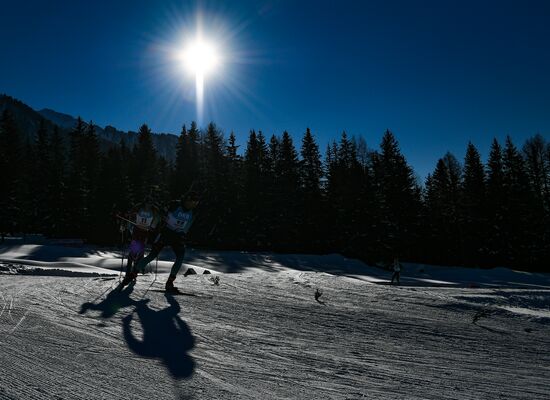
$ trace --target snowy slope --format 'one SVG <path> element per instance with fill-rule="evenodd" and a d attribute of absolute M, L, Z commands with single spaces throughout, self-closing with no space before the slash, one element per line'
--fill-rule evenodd
<path fill-rule="evenodd" d="M 542 275 L 536 287 L 499 283 L 500 288 L 468 288 L 460 284 L 428 286 L 412 276 L 402 288 L 369 283 L 370 274 L 356 274 L 355 262 L 334 256 L 290 256 L 262 254 L 195 252 L 189 263 L 223 271 L 222 260 L 235 260 L 226 267 L 236 273 L 218 273 L 219 285 L 214 284 L 212 275 L 193 275 L 176 280 L 186 295 L 167 297 L 161 291 L 167 272 L 139 276 L 137 283 L 116 296 L 110 292 L 118 282 L 118 275 L 87 277 L 48 276 L 0 274 L 0 399 L 126 399 L 130 398 L 199 399 L 550 399 L 550 354 L 550 288 Z M 95 267 L 100 258 L 97 252 L 79 249 L 67 250 L 63 261 L 55 248 L 0 248 L 0 258 L 15 260 L 22 266 L 38 262 L 52 269 L 57 262 L 73 263 L 73 259 L 90 259 L 70 268 L 102 268 L 117 273 L 116 258 Z M 313 296 L 317 289 L 323 292 L 318 302 Z M 41 261 L 32 259 L 31 254 L 43 256 Z M 515 277 L 513 271 L 500 274 Z M 382 270 L 380 279 L 388 274 Z"/>
<path fill-rule="evenodd" d="M 184 268 L 192 267 L 200 273 L 205 269 L 215 272 L 226 273 L 241 273 L 299 271 L 325 272 L 333 275 L 344 276 L 373 283 L 387 283 L 391 275 L 390 271 L 367 265 L 358 260 L 346 258 L 338 254 L 319 255 L 258 253 L 231 251 L 212 251 L 188 249 L 186 253 Z M 18 244 L 16 245 L 0 245 L 0 262 L 7 262 L 31 265 L 43 268 L 59 268 L 74 271 L 104 274 L 120 274 L 122 262 L 121 257 L 126 255 L 118 251 L 87 246 L 76 247 L 36 244 Z M 404 263 L 404 269 L 401 275 L 401 281 L 404 286 L 492 287 L 539 288 L 550 288 L 550 274 L 541 274 L 510 270 L 505 268 L 485 269 L 446 267 Z M 171 249 L 167 248 L 159 256 L 158 260 L 148 266 L 161 272 L 169 272 L 174 259 Z"/>

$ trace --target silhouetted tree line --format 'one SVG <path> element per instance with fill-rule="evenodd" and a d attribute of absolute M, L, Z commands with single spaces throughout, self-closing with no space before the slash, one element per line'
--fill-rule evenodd
<path fill-rule="evenodd" d="M 56 128 L 50 131 L 42 124 L 36 131 L 34 143 L 24 142 L 9 113 L 4 111 L 0 121 L 0 188 L 0 232 L 41 232 L 51 237 L 80 237 L 94 243 L 115 244 L 119 238 L 117 215 L 152 193 L 160 204 L 182 195 L 191 188 L 203 194 L 192 238 L 196 245 L 223 248 L 296 252 L 338 252 L 372 262 L 388 259 L 394 254 L 411 261 L 453 265 L 484 266 L 502 265 L 530 269 L 547 269 L 550 251 L 550 145 L 540 134 L 530 138 L 520 150 L 507 138 L 503 146 L 495 139 L 486 166 L 482 162 L 477 149 L 469 142 L 463 166 L 450 152 L 441 158 L 423 186 L 419 183 L 390 130 L 384 133 L 379 150 L 369 149 L 362 138 L 349 138 L 345 132 L 329 145 L 323 158 L 312 133 L 307 128 L 298 150 L 288 132 L 268 138 L 261 132 L 251 131 L 245 149 L 240 152 L 233 132 L 228 138 L 212 123 L 201 131 L 194 122 L 188 127 L 184 126 L 179 137 L 175 163 L 170 163 L 157 155 L 148 125 L 140 126 L 138 143 L 131 149 L 123 142 L 101 154 L 92 122 L 87 125 L 79 118 L 66 143 Z"/>

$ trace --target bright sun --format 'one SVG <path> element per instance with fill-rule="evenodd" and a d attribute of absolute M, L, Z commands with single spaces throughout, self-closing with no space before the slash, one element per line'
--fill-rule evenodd
<path fill-rule="evenodd" d="M 221 61 L 216 47 L 211 43 L 199 38 L 188 45 L 181 55 L 181 59 L 184 65 L 190 72 L 194 73 L 196 77 L 203 76 L 215 70 Z"/>
<path fill-rule="evenodd" d="M 222 62 L 222 56 L 218 47 L 211 41 L 205 39 L 199 29 L 194 39 L 188 42 L 181 48 L 176 51 L 176 58 L 180 66 L 190 75 L 194 78 L 195 82 L 197 117 L 199 123 L 201 123 L 203 116 L 205 91 L 204 90 L 206 80 L 210 78 L 213 74 L 219 70 Z"/>

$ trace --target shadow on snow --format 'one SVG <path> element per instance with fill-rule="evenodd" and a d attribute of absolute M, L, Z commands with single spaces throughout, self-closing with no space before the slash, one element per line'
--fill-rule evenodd
<path fill-rule="evenodd" d="M 144 358 L 158 359 L 175 379 L 189 378 L 192 374 L 194 369 L 194 361 L 188 353 L 194 346 L 195 341 L 188 326 L 178 315 L 181 310 L 180 305 L 173 296 L 166 295 L 169 306 L 160 310 L 154 310 L 148 306 L 149 299 L 135 301 L 129 297 L 133 289 L 133 284 L 129 287 L 121 292 L 111 291 L 104 300 L 97 304 L 89 302 L 82 304 L 80 314 L 84 314 L 89 310 L 101 311 L 101 318 L 111 318 L 122 308 L 134 306 L 136 310 L 122 319 L 123 325 L 123 335 L 129 349 L 136 354 Z M 137 315 L 142 332 L 139 339 L 132 330 L 134 315 Z"/>
<path fill-rule="evenodd" d="M 181 309 L 180 305 L 173 296 L 165 295 L 171 306 L 157 311 L 147 307 L 148 300 L 137 302 L 136 309 L 143 331 L 143 338 L 140 340 L 135 337 L 131 329 L 131 323 L 134 314 L 130 314 L 123 319 L 123 327 L 124 337 L 130 349 L 135 353 L 143 357 L 159 359 L 174 378 L 178 379 L 191 377 L 194 367 L 194 363 L 188 353 L 194 346 L 194 339 L 187 325 L 178 315 Z"/>
<path fill-rule="evenodd" d="M 90 310 L 101 311 L 101 318 L 110 318 L 116 314 L 121 308 L 123 308 L 138 304 L 139 302 L 130 298 L 130 295 L 133 290 L 134 285 L 132 282 L 126 289 L 119 293 L 116 289 L 111 291 L 104 300 L 99 303 L 89 302 L 82 304 L 79 313 L 83 314 Z"/>

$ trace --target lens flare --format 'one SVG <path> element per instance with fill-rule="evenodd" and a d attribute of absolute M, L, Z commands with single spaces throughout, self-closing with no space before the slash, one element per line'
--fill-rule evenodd
<path fill-rule="evenodd" d="M 265 49 L 259 50 L 255 49 L 252 41 L 247 37 L 246 28 L 256 20 L 256 16 L 244 16 L 229 11 L 224 7 L 196 8 L 190 5 L 180 9 L 166 8 L 166 18 L 159 26 L 159 31 L 152 42 L 145 42 L 147 49 L 144 57 L 152 86 L 160 95 L 151 99 L 165 106 L 161 113 L 157 113 L 150 119 L 164 124 L 166 120 L 174 120 L 190 114 L 187 107 L 194 105 L 196 112 L 194 120 L 202 127 L 207 114 L 210 121 L 216 117 L 219 107 L 231 106 L 237 102 L 244 104 L 247 108 L 258 114 L 262 113 L 260 106 L 269 108 L 269 103 L 251 89 L 244 71 L 249 71 L 248 65 L 271 63 L 271 57 Z"/>
<path fill-rule="evenodd" d="M 196 41 L 188 45 L 188 47 L 182 53 L 181 59 L 187 69 L 191 72 L 197 75 L 205 75 L 215 70 L 215 68 L 219 65 L 220 59 L 219 54 L 215 46 L 201 39 L 197 39 Z"/>
<path fill-rule="evenodd" d="M 189 73 L 194 74 L 195 80 L 196 101 L 197 111 L 197 118 L 201 124 L 204 108 L 204 87 L 205 77 L 213 72 L 219 67 L 221 58 L 216 46 L 210 42 L 203 39 L 201 34 L 199 33 L 194 41 L 188 43 L 178 57 L 182 63 L 183 66 Z"/>

